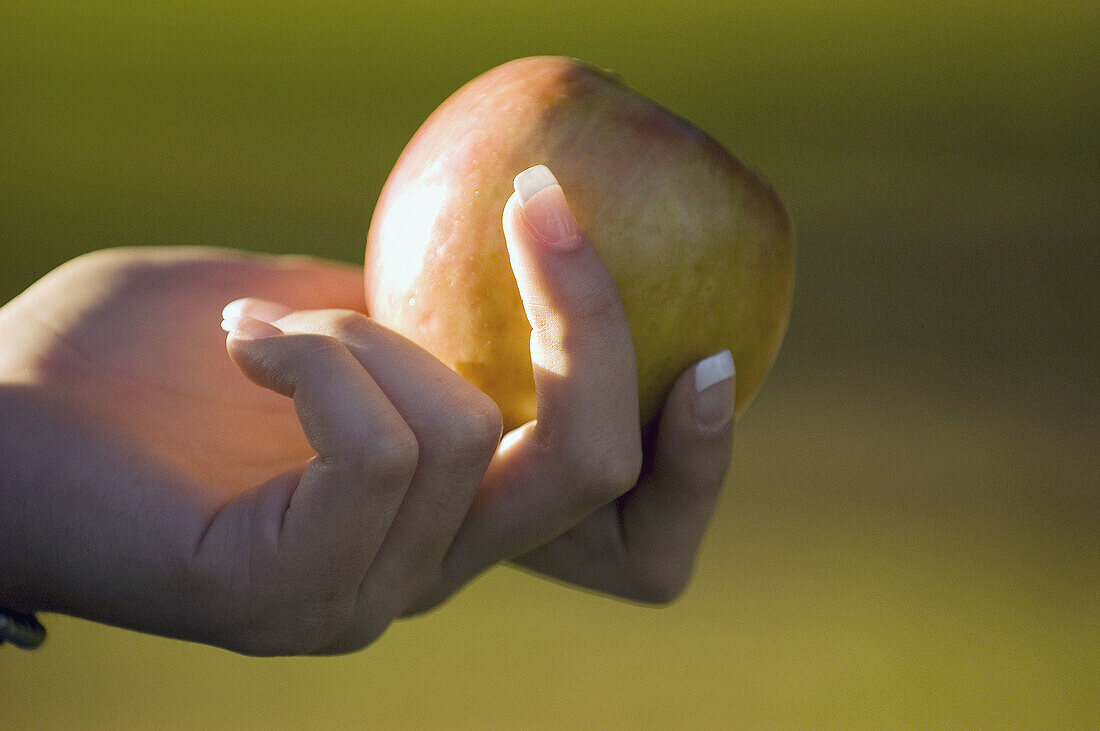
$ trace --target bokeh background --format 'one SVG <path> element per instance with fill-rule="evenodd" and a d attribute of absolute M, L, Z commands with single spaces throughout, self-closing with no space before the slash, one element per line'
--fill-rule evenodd
<path fill-rule="evenodd" d="M 649 609 L 560 587 L 508 568 L 496 570 L 427 618 L 400 623 L 367 651 L 346 658 L 263 660 L 51 616 L 51 641 L 34 655 L 0 649 L 0 726 L 187 727 L 727 726 L 884 723 L 1093 726 L 1100 722 L 1100 339 L 1098 333 L 1100 253 L 1100 6 L 1093 0 L 1062 2 L 912 0 L 737 2 L 727 0 L 515 2 L 78 2 L 1 0 L 0 10 L 0 301 L 6 301 L 64 260 L 93 249 L 117 245 L 208 244 L 360 260 L 373 203 L 402 146 L 436 105 L 468 79 L 510 58 L 545 53 L 573 55 L 616 70 L 633 86 L 702 126 L 773 180 L 793 211 L 800 243 L 796 303 L 786 344 L 769 382 L 739 428 L 735 465 L 690 590 L 671 608 Z"/>

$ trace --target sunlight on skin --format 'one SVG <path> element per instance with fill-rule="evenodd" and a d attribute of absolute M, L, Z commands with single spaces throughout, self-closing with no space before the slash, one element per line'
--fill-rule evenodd
<path fill-rule="evenodd" d="M 175 249 L 158 257 L 152 249 L 143 264 L 119 271 L 112 269 L 120 256 L 108 251 L 81 258 L 51 274 L 5 309 L 22 341 L 53 343 L 26 373 L 78 412 L 90 414 L 117 433 L 150 445 L 161 461 L 196 475 L 200 484 L 219 486 L 208 498 L 219 503 L 312 457 L 290 401 L 247 381 L 225 355 L 225 336 L 217 326 L 222 306 L 243 294 L 263 294 L 298 305 L 321 301 L 362 309 L 360 276 L 353 269 L 349 275 L 343 267 L 247 256 L 217 250 Z M 81 337 L 55 338 L 55 331 L 81 322 Z M 109 273 L 99 288 L 86 286 L 90 269 Z M 128 303 L 124 310 L 116 311 L 101 305 L 108 294 Z M 170 332 L 164 325 L 165 320 L 174 323 Z M 159 352 L 152 344 L 164 342 Z"/>

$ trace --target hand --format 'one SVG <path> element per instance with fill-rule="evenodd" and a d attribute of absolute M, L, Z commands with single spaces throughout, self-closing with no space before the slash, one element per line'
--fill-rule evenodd
<path fill-rule="evenodd" d="M 249 256 L 210 249 L 131 249 L 92 253 L 58 269 L 0 310 L 0 335 L 9 346 L 0 351 L 0 538 L 0 604 L 19 611 L 59 611 L 133 628 L 259 654 L 344 651 L 373 640 L 409 600 L 406 593 L 448 547 L 500 438 L 500 415 L 492 401 L 415 346 L 379 328 L 373 367 L 387 379 L 392 393 L 384 394 L 344 344 L 328 336 L 293 334 L 264 339 L 263 323 L 246 320 L 228 341 L 231 356 L 248 376 L 272 390 L 249 384 L 226 355 L 224 335 L 217 325 L 224 304 L 247 292 L 283 302 L 327 328 L 372 326 L 364 316 L 361 269 L 307 259 Z"/>
<path fill-rule="evenodd" d="M 83 257 L 57 270 L 0 311 L 0 333 L 11 346 L 0 357 L 0 395 L 7 420 L 1 454 L 8 510 L 0 516 L 0 553 L 18 558 L 0 569 L 0 595 L 12 610 L 53 610 L 257 654 L 354 650 L 377 636 L 395 615 L 431 606 L 501 558 L 523 555 L 521 562 L 556 576 L 635 598 L 664 601 L 681 586 L 728 459 L 729 426 L 699 427 L 689 380 L 677 384 L 663 420 L 654 463 L 639 488 L 609 504 L 633 485 L 640 461 L 632 347 L 612 283 L 579 232 L 573 246 L 543 247 L 528 225 L 562 196 L 554 185 L 521 207 L 514 198 L 506 214 L 509 242 L 529 313 L 538 326 L 533 342 L 540 393 L 539 421 L 508 436 L 480 480 L 497 440 L 496 408 L 424 353 L 363 317 L 359 271 L 318 261 L 243 256 L 212 250 L 116 250 Z M 252 300 L 237 311 L 278 320 L 278 329 L 246 316 L 227 343 L 242 372 L 272 391 L 250 387 L 224 356 L 220 335 L 210 325 L 223 303 L 245 293 L 285 304 L 276 319 L 263 301 Z M 733 400 L 729 382 L 708 389 L 724 415 Z M 689 449 L 661 461 L 688 440 Z"/>
<path fill-rule="evenodd" d="M 533 331 L 531 345 L 538 404 L 537 419 L 505 436 L 475 494 L 445 487 L 422 498 L 423 507 L 404 509 L 430 523 L 468 509 L 460 527 L 446 523 L 450 545 L 437 544 L 424 563 L 429 569 L 416 574 L 406 571 L 417 552 L 408 552 L 405 563 L 394 562 L 395 572 L 405 571 L 399 602 L 405 615 L 435 606 L 479 572 L 505 559 L 568 582 L 645 602 L 667 603 L 681 592 L 690 577 L 692 563 L 729 464 L 733 424 L 733 361 L 725 351 L 689 370 L 677 381 L 665 406 L 644 473 L 633 343 L 615 284 L 573 218 L 560 187 L 545 168 L 538 167 L 517 177 L 517 191 L 504 210 L 504 227 L 512 264 Z M 322 334 L 342 343 L 392 401 L 423 446 L 439 438 L 424 431 L 438 419 L 432 410 L 441 397 L 426 397 L 421 384 L 445 380 L 433 358 L 420 373 L 405 365 L 422 360 L 405 342 L 364 317 L 328 312 L 294 312 L 271 301 L 247 300 L 233 312 L 268 319 L 277 332 Z"/>

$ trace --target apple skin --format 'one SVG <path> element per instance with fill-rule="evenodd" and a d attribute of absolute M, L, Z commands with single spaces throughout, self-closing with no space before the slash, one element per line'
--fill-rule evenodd
<path fill-rule="evenodd" d="M 546 164 L 557 177 L 579 223 L 614 278 L 624 305 L 636 349 L 642 425 L 654 419 L 676 378 L 696 361 L 728 347 L 737 367 L 736 412 L 743 412 L 762 384 L 778 352 L 788 322 L 793 292 L 795 250 L 791 218 L 773 187 L 703 131 L 624 85 L 613 75 L 581 61 L 556 57 L 531 57 L 510 62 L 482 74 L 453 94 L 427 119 L 403 151 L 380 195 L 368 236 L 365 283 L 368 312 L 376 320 L 416 342 L 495 399 L 509 429 L 535 418 L 536 406 L 529 346 L 530 330 L 508 258 L 501 217 L 516 174 L 535 164 Z"/>

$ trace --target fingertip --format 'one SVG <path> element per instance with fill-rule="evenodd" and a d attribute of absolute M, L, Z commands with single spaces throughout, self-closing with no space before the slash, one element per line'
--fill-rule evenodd
<path fill-rule="evenodd" d="M 541 191 L 549 187 L 559 185 L 556 178 L 546 165 L 538 164 L 527 169 L 516 175 L 513 181 L 513 187 L 521 203 L 528 201 Z"/>
<path fill-rule="evenodd" d="M 505 209 L 506 213 L 510 211 L 514 213 L 518 212 L 518 208 L 522 205 L 522 200 L 518 192 L 513 191 L 506 202 Z"/>
<path fill-rule="evenodd" d="M 248 341 L 263 339 L 285 334 L 282 330 L 270 323 L 248 316 L 242 316 L 223 319 L 220 327 L 227 332 L 229 340 Z"/>
<path fill-rule="evenodd" d="M 223 320 L 221 326 L 227 333 L 225 346 L 228 356 L 237 368 L 247 379 L 260 386 L 288 396 L 289 387 L 276 364 L 285 357 L 286 348 L 272 347 L 272 341 L 285 335 L 281 329 L 267 322 L 246 316 Z"/>
<path fill-rule="evenodd" d="M 223 309 L 221 314 L 224 321 L 230 321 L 238 319 L 244 315 L 244 308 L 254 299 L 250 297 L 244 297 L 235 300 L 227 304 Z"/>
<path fill-rule="evenodd" d="M 224 321 L 234 321 L 246 317 L 268 323 L 272 323 L 293 312 L 293 308 L 280 303 L 256 297 L 244 297 L 231 302 L 223 308 L 222 317 Z"/>
<path fill-rule="evenodd" d="M 715 368 L 718 374 L 724 374 L 724 368 L 717 367 L 726 360 L 724 355 L 715 364 L 711 357 L 700 361 L 683 372 L 671 391 L 655 429 L 652 473 L 659 484 L 676 485 L 677 506 L 693 515 L 699 514 L 698 506 L 711 506 L 722 485 L 731 464 L 735 426 L 733 411 L 734 393 L 734 375 L 713 380 L 714 373 L 707 370 Z M 663 506 L 665 498 L 651 497 Z"/>
<path fill-rule="evenodd" d="M 735 418 L 735 398 L 736 378 L 732 356 L 727 350 L 701 360 L 681 373 L 666 399 L 657 427 L 666 439 L 672 438 L 683 449 L 693 444 L 692 450 L 706 444 L 718 444 L 726 442 Z"/>
<path fill-rule="evenodd" d="M 508 199 L 505 205 L 502 218 L 504 229 L 506 236 L 509 240 L 514 236 L 516 223 L 519 223 L 519 212 L 521 205 L 520 198 L 518 193 L 513 192 Z"/>
<path fill-rule="evenodd" d="M 708 432 L 716 432 L 724 430 L 734 419 L 736 375 L 735 365 L 731 352 L 727 349 L 713 355 L 697 363 L 693 373 L 693 409 L 695 420 L 701 429 Z"/>
<path fill-rule="evenodd" d="M 581 245 L 582 233 L 562 188 L 553 174 L 545 165 L 536 165 L 518 174 L 513 181 L 515 203 L 514 208 L 517 220 L 522 222 L 523 228 L 530 233 L 530 238 L 550 252 L 564 253 L 576 249 Z"/>

